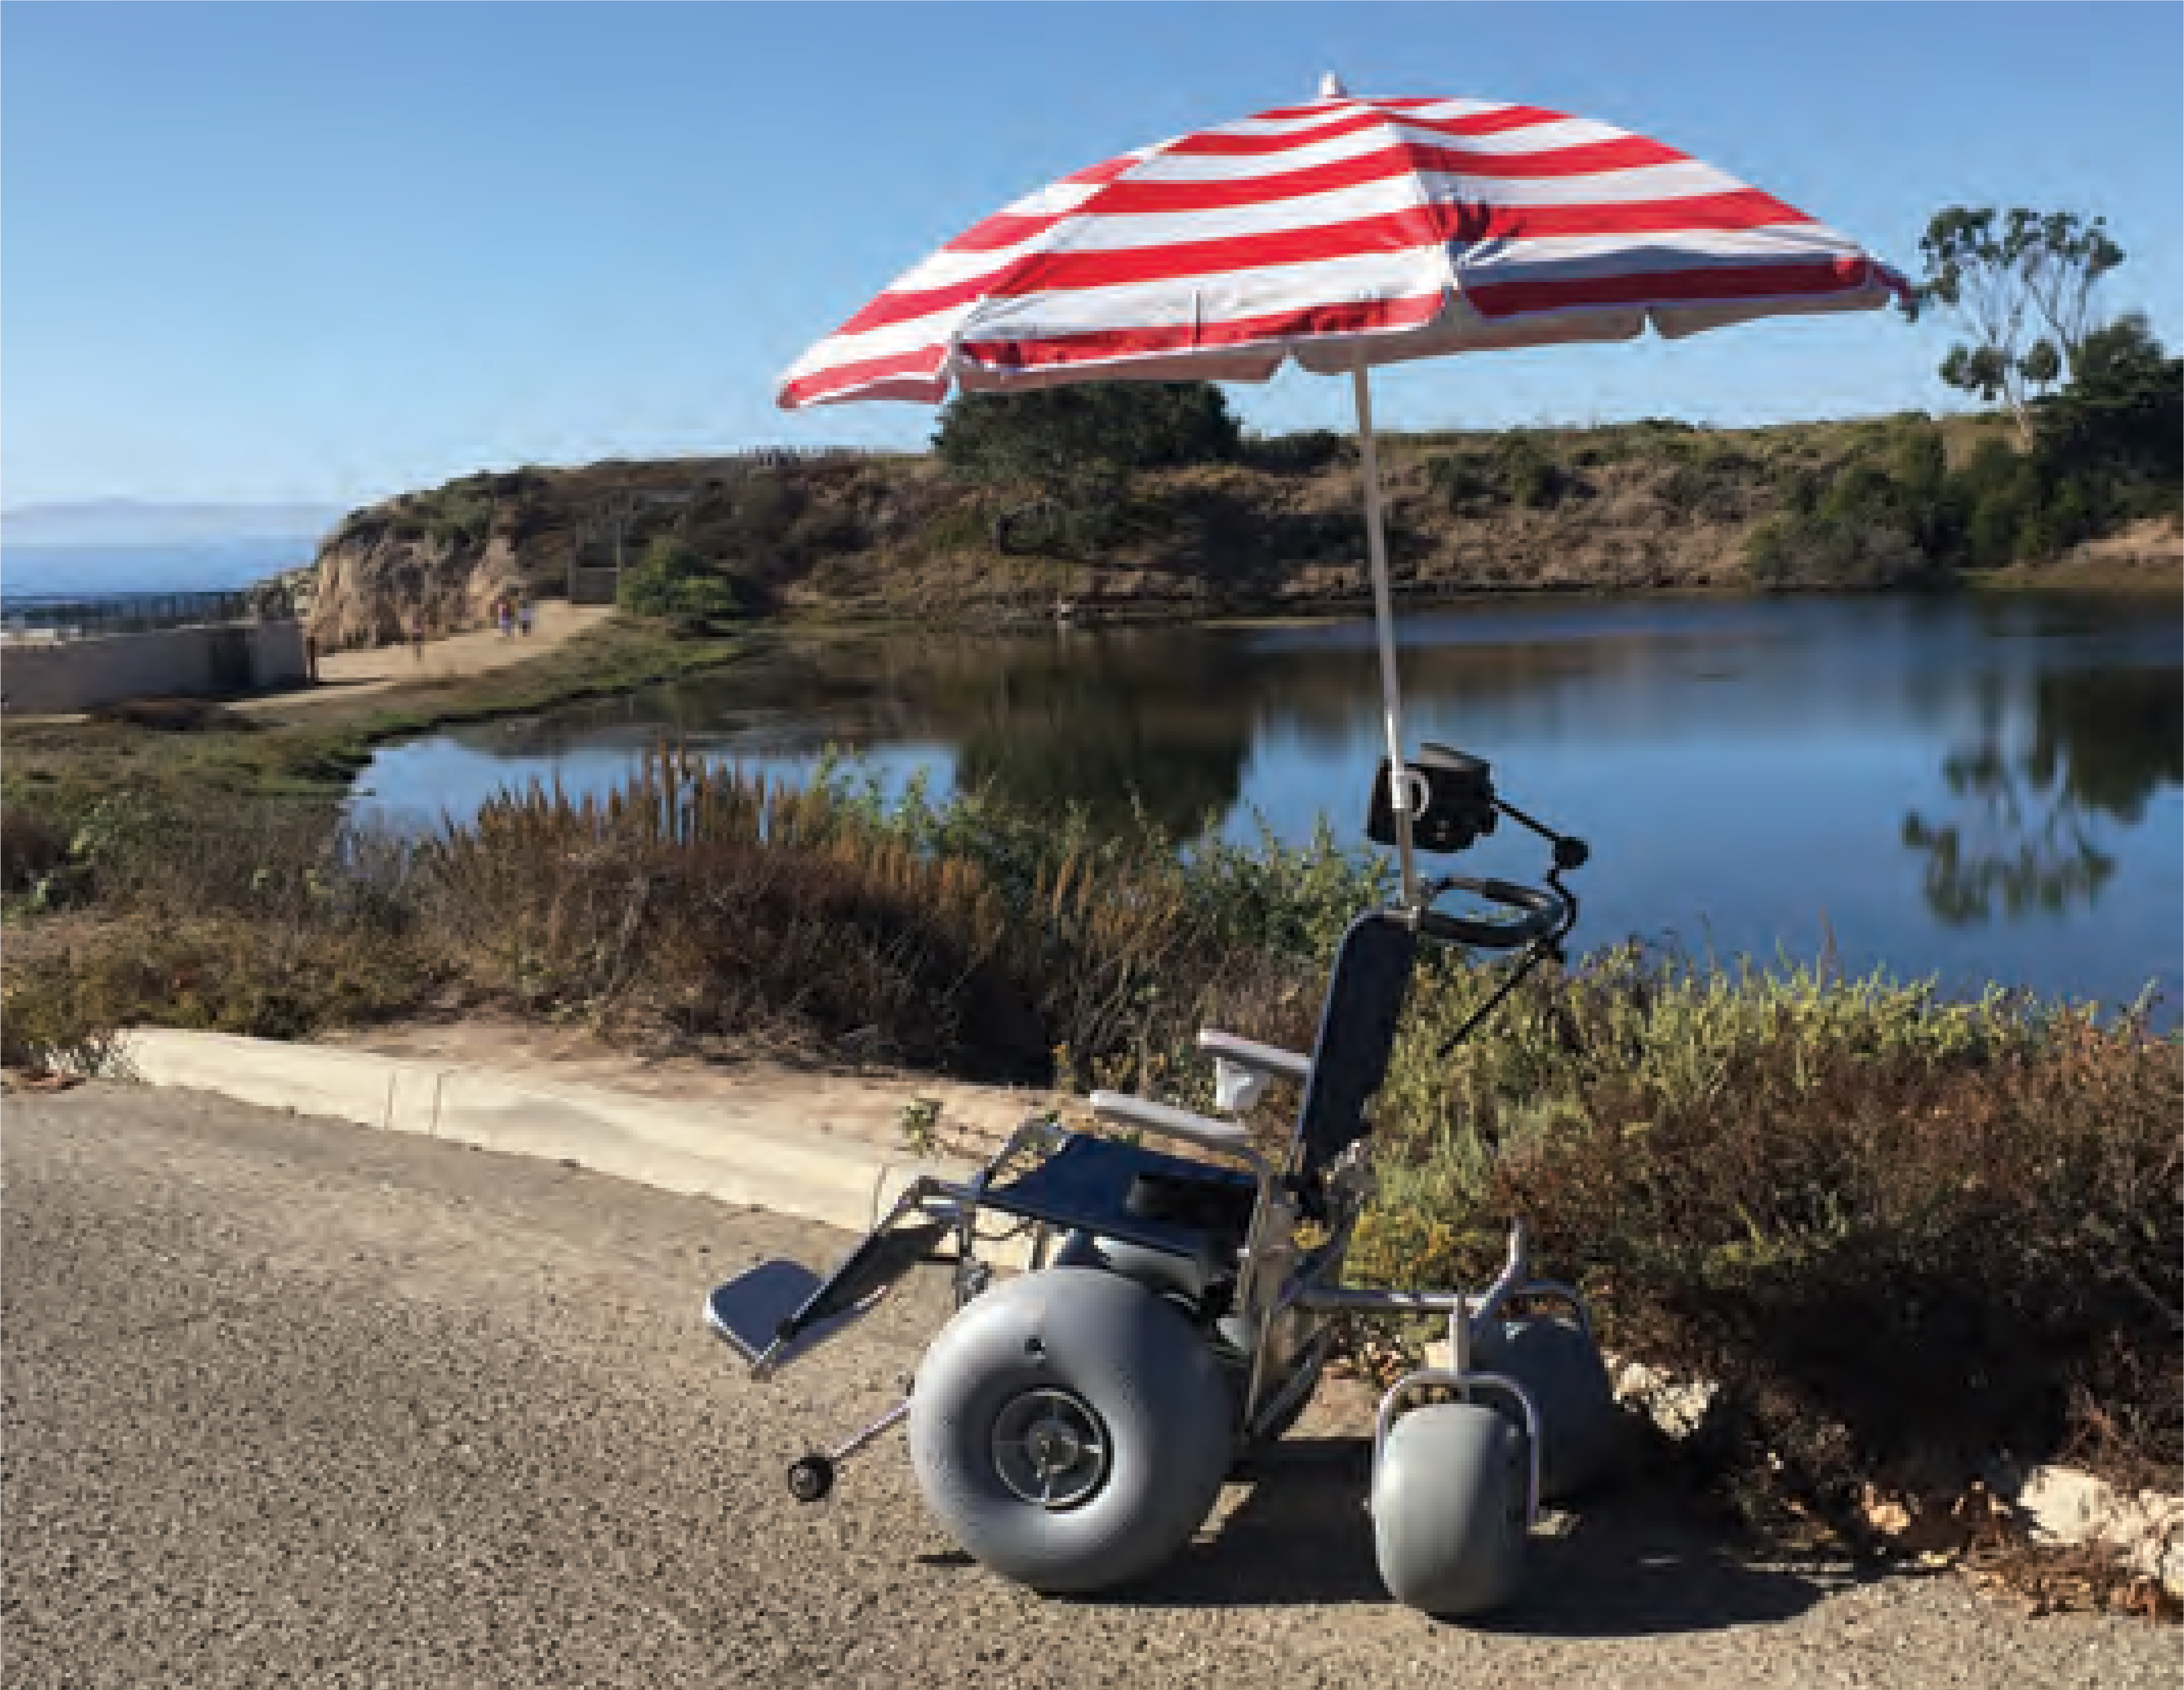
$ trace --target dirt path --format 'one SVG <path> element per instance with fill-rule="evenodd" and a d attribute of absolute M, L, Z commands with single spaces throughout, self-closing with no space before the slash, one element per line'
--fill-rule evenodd
<path fill-rule="evenodd" d="M 410 683 L 461 678 L 489 672 L 527 661 L 608 620 L 615 612 L 611 606 L 579 606 L 555 601 L 537 605 L 533 633 L 526 638 L 487 630 L 426 639 L 418 648 L 403 644 L 328 654 L 320 659 L 318 686 L 292 692 L 267 694 L 236 701 L 228 707 L 245 714 L 276 715 L 353 700 Z"/>
<path fill-rule="evenodd" d="M 1373 1576 L 1354 1439 L 1338 1436 L 1356 1404 L 1323 1405 L 1256 1484 L 1232 1486 L 1201 1542 L 1145 1587 L 1103 1601 L 1045 1602 L 967 1564 L 924 1519 L 899 1442 L 881 1446 L 819 1508 L 795 1508 L 780 1482 L 788 1458 L 886 1403 L 930 1330 L 939 1286 L 926 1284 L 775 1385 L 743 1384 L 695 1318 L 704 1288 L 761 1252 L 824 1257 L 844 1241 L 806 1226 L 533 1163 L 248 1108 L 194 1094 L 94 1086 L 7 1105 L 0 1292 L 7 1440 L 0 1454 L 0 1604 L 11 1690 L 64 1685 L 816 1684 L 1178 1687 L 1234 1683 L 1670 1687 L 2167 1685 L 2176 1682 L 2180 1637 L 2134 1622 L 2076 1615 L 2027 1622 L 1947 1578 L 1857 1583 L 1836 1570 L 1755 1565 L 1730 1558 L 1642 1498 L 1602 1508 L 1537 1552 L 1525 1604 L 1490 1631 L 1439 1625 L 1389 1604 Z"/>

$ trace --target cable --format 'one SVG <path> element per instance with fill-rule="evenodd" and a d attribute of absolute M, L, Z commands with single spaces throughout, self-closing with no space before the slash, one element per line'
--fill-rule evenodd
<path fill-rule="evenodd" d="M 1500 987 L 1476 1010 L 1440 1047 L 1436 1060 L 1446 1061 L 1518 986 L 1540 962 L 1551 956 L 1562 960 L 1561 942 L 1574 928 L 1578 917 L 1578 898 L 1563 884 L 1561 866 L 1549 871 L 1544 879 L 1566 903 L 1566 915 L 1555 931 L 1534 942 Z M 1563 854 L 1563 836 L 1556 835 L 1511 809 L 1518 820 L 1557 842 L 1558 859 Z"/>

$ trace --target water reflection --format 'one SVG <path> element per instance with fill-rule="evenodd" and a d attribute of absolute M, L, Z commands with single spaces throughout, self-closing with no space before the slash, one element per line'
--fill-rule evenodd
<path fill-rule="evenodd" d="M 1923 892 L 1936 918 L 1953 926 L 2063 910 L 2074 901 L 2093 902 L 2117 873 L 2118 858 L 2101 844 L 2102 820 L 2134 827 L 2159 788 L 2184 783 L 2184 673 L 2156 667 L 2117 672 L 2087 670 L 2035 676 L 2025 694 L 2030 731 L 2017 734 L 2014 704 L 1996 676 L 1986 678 L 1978 689 L 1979 731 L 1951 746 L 1941 763 L 1943 784 L 1954 802 L 1933 819 L 1915 808 L 1903 817 L 1903 843 L 1925 858 Z"/>
<path fill-rule="evenodd" d="M 1665 934 L 1717 954 L 1809 959 L 1827 949 L 1853 973 L 1877 967 L 1974 991 L 1992 979 L 2114 1001 L 2155 979 L 2174 991 L 2184 946 L 2184 639 L 2172 606 L 1971 600 L 1537 604 L 1406 616 L 1402 642 L 1411 736 L 1458 743 L 1492 759 L 1516 800 L 1563 818 L 1596 844 L 1581 943 Z M 988 784 L 1039 810 L 1080 802 L 1105 823 L 1137 806 L 1184 835 L 1212 814 L 1231 835 L 1249 835 L 1261 815 L 1281 838 L 1301 840 L 1323 819 L 1360 849 L 1366 786 L 1379 752 L 1379 684 L 1369 623 L 1053 633 L 1014 638 L 896 633 L 781 642 L 725 674 L 511 725 L 471 727 L 382 752 L 364 780 L 386 813 L 460 812 L 500 786 L 543 778 L 594 791 L 612 783 L 639 749 L 671 736 L 710 756 L 796 777 L 830 744 L 860 748 L 887 787 L 922 773 L 936 784 Z M 1518 842 L 1495 839 L 1472 859 L 1483 873 L 1528 873 L 1538 867 Z"/>
<path fill-rule="evenodd" d="M 1156 672 L 1140 675 L 1134 686 L 1118 686 L 1096 666 L 1067 662 L 1027 672 L 993 675 L 982 697 L 961 701 L 938 721 L 956 744 L 956 779 L 966 786 L 989 786 L 1003 797 L 1037 811 L 1058 813 L 1074 802 L 1087 806 L 1095 825 L 1114 829 L 1128 821 L 1134 806 L 1172 834 L 1188 838 L 1237 804 L 1251 743 L 1249 722 L 1233 708 Z"/>

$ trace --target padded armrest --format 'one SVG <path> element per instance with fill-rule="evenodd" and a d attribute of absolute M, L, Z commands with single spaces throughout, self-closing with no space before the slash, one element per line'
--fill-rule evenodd
<path fill-rule="evenodd" d="M 1101 1090 L 1093 1092 L 1089 1102 L 1096 1118 L 1227 1153 L 1245 1156 L 1256 1163 L 1260 1160 L 1252 1148 L 1251 1133 L 1242 1126 L 1124 1094 Z"/>
<path fill-rule="evenodd" d="M 1262 1044 L 1214 1029 L 1201 1028 L 1196 1040 L 1201 1051 L 1273 1078 L 1288 1079 L 1302 1085 L 1309 1079 L 1312 1060 L 1305 1055 Z"/>

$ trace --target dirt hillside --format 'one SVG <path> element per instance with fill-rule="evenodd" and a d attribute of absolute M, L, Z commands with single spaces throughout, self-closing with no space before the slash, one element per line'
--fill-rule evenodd
<path fill-rule="evenodd" d="M 1355 604 L 1366 592 L 1360 471 L 1353 443 L 1340 436 L 1317 434 L 1247 441 L 1238 460 L 1138 474 L 1098 546 L 1047 547 L 1007 521 L 1022 494 L 961 482 L 929 456 L 766 454 L 480 474 L 353 512 L 326 541 L 318 558 L 313 627 L 328 650 L 398 640 L 416 613 L 429 633 L 482 625 L 503 594 L 562 598 L 577 578 L 610 593 L 615 562 L 634 563 L 662 538 L 676 541 L 736 586 L 741 601 L 785 611 L 948 616 L 973 622 L 1050 614 L 1058 599 L 1093 616 L 1294 611 Z M 1584 431 L 1394 436 L 1382 451 L 1392 558 L 1399 592 L 1702 588 L 1747 584 L 1753 530 L 1770 518 L 1812 510 L 1856 466 L 1886 463 L 1908 431 L 1940 436 L 1953 465 L 2008 430 L 1992 420 L 1914 417 L 1721 432 L 1658 421 Z M 1921 559 L 1901 547 L 1851 550 L 1832 585 L 1895 585 L 1919 577 Z"/>

